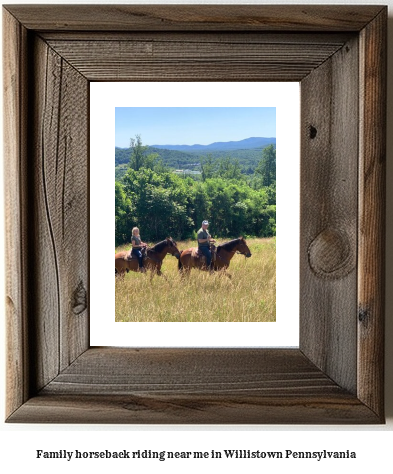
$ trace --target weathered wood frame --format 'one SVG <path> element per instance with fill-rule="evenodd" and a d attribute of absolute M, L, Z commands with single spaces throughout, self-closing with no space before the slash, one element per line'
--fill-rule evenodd
<path fill-rule="evenodd" d="M 6 184 L 7 352 L 7 396 L 6 417 L 8 422 L 63 423 L 383 423 L 384 251 L 386 53 L 386 6 L 211 6 L 12 5 L 3 7 L 4 41 L 4 153 Z M 301 85 L 301 152 L 300 349 L 130 349 L 89 347 L 89 81 L 299 81 Z"/>

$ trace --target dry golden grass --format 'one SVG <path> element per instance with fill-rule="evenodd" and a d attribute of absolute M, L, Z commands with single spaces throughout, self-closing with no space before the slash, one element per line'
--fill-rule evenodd
<path fill-rule="evenodd" d="M 182 278 L 178 271 L 176 258 L 168 254 L 164 260 L 162 270 L 167 279 L 155 276 L 150 284 L 150 273 L 143 274 L 130 272 L 122 279 L 116 277 L 116 322 L 123 322 L 274 322 L 276 310 L 276 250 L 275 239 L 256 239 L 246 239 L 253 257 L 247 258 L 237 254 L 232 258 L 228 273 L 232 275 L 231 279 L 220 273 L 211 274 L 197 270 L 192 270 L 189 278 Z M 194 241 L 176 243 L 180 251 L 196 245 Z M 116 249 L 116 251 L 124 250 L 126 246 Z"/>

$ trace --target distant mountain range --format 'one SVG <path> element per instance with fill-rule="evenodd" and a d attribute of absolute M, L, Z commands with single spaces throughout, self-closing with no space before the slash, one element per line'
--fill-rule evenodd
<path fill-rule="evenodd" d="M 214 161 L 224 158 L 230 158 L 238 161 L 244 173 L 248 174 L 252 174 L 262 157 L 262 149 L 272 144 L 276 146 L 276 138 L 251 137 L 240 141 L 221 142 L 217 142 L 207 145 L 157 145 L 149 146 L 147 152 L 157 154 L 164 165 L 172 169 L 186 169 L 196 171 L 200 171 L 200 162 L 208 156 Z M 118 176 L 124 174 L 132 153 L 132 149 L 115 147 L 115 167 L 118 167 Z"/>
<path fill-rule="evenodd" d="M 267 138 L 263 137 L 252 137 L 238 141 L 220 142 L 215 142 L 208 145 L 202 145 L 198 144 L 192 145 L 150 145 L 153 148 L 172 150 L 191 153 L 195 152 L 200 153 L 212 151 L 222 151 L 252 149 L 259 148 L 263 148 L 271 144 L 276 145 L 276 138 L 274 137 Z"/>

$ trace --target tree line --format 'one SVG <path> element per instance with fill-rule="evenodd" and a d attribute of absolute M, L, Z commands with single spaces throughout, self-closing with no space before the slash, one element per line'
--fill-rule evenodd
<path fill-rule="evenodd" d="M 148 154 L 157 154 L 167 166 L 174 169 L 186 169 L 200 170 L 200 161 L 208 154 L 214 160 L 218 160 L 224 156 L 229 157 L 238 161 L 242 169 L 242 173 L 247 174 L 253 174 L 256 166 L 261 157 L 261 152 L 262 148 L 227 150 L 229 151 L 217 150 L 206 152 L 196 151 L 188 152 L 166 149 L 156 148 L 149 146 L 147 150 Z M 130 157 L 132 151 L 132 147 L 128 148 L 121 148 L 115 147 L 115 167 L 122 169 L 129 165 Z"/>
<path fill-rule="evenodd" d="M 131 142 L 131 151 L 129 164 L 125 174 L 115 180 L 115 234 L 116 246 L 129 242 L 132 227 L 138 226 L 145 241 L 156 242 L 170 235 L 176 240 L 196 239 L 196 231 L 200 228 L 202 220 L 208 219 L 210 223 L 209 229 L 214 237 L 235 238 L 241 236 L 271 237 L 275 235 L 276 227 L 276 151 L 274 146 L 270 145 L 262 150 L 260 160 L 252 175 L 243 173 L 238 161 L 232 158 L 214 159 L 210 154 L 201 159 L 201 177 L 179 176 L 164 164 L 157 154 L 149 152 L 149 147 L 142 144 L 141 137 L 137 135 Z"/>

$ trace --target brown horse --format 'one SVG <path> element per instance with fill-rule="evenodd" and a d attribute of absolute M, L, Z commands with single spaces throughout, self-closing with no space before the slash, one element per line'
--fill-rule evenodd
<path fill-rule="evenodd" d="M 241 237 L 219 245 L 215 248 L 215 258 L 212 254 L 212 270 L 225 270 L 229 267 L 231 259 L 237 252 L 247 257 L 251 257 L 251 253 L 244 238 Z M 206 257 L 198 254 L 197 248 L 190 248 L 181 252 L 178 264 L 179 270 L 188 273 L 193 267 L 201 270 L 209 270 L 206 266 Z"/>
<path fill-rule="evenodd" d="M 170 236 L 164 240 L 158 243 L 152 247 L 147 249 L 143 260 L 145 268 L 151 271 L 151 280 L 155 274 L 159 276 L 163 275 L 161 271 L 162 261 L 168 253 L 178 258 L 180 257 L 180 252 L 177 247 L 176 243 Z M 115 254 L 115 275 L 124 276 L 126 272 L 132 271 L 137 272 L 139 271 L 139 265 L 137 257 L 131 257 L 131 251 L 124 251 Z"/>

